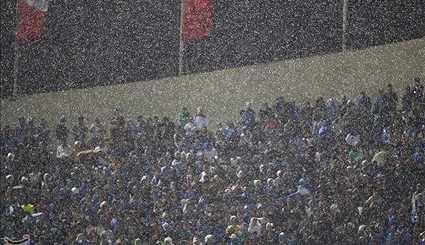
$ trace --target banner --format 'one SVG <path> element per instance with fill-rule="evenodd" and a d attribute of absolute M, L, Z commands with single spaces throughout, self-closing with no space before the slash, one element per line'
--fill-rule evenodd
<path fill-rule="evenodd" d="M 184 1 L 183 6 L 184 15 L 183 18 L 182 33 L 182 37 L 184 42 L 188 42 L 193 40 L 197 40 L 208 36 L 213 28 L 213 18 L 214 14 L 213 9 L 213 0 L 181 0 Z"/>
<path fill-rule="evenodd" d="M 47 13 L 48 7 L 48 0 L 18 0 L 17 4 L 18 12 L 18 19 L 16 35 L 16 40 L 26 42 L 38 40 L 41 38 L 45 31 L 45 21 Z"/>

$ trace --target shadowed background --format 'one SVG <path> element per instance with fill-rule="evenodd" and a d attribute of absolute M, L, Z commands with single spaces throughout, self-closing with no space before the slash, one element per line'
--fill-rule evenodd
<path fill-rule="evenodd" d="M 71 1 L 51 0 L 47 17 L 47 32 L 42 40 L 19 46 L 19 68 L 18 83 L 20 95 L 80 88 L 117 84 L 176 76 L 178 72 L 180 1 L 126 0 L 75 0 Z M 339 52 L 342 50 L 342 15 L 343 1 L 323 0 L 308 0 L 304 1 L 284 0 L 263 1 L 257 0 L 214 0 L 214 29 L 207 38 L 186 44 L 184 55 L 184 71 L 189 74 L 269 62 L 273 61 Z M 348 9 L 347 49 L 361 49 L 373 46 L 425 37 L 425 1 L 421 0 L 394 1 L 390 0 L 349 0 Z M 12 95 L 14 54 L 15 8 L 16 1 L 1 1 L 2 26 L 1 30 L 2 56 L 1 97 L 7 97 Z"/>

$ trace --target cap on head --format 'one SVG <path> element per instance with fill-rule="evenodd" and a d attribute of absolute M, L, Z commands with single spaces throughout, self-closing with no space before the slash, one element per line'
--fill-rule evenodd
<path fill-rule="evenodd" d="M 168 245 L 172 245 L 173 243 L 172 238 L 170 237 L 166 237 L 164 240 L 164 244 Z"/>
<path fill-rule="evenodd" d="M 204 240 L 205 244 L 208 244 L 214 242 L 214 236 L 210 234 L 205 237 L 205 242 Z"/>

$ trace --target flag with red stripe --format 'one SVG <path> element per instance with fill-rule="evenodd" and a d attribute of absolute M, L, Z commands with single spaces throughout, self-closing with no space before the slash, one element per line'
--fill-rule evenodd
<path fill-rule="evenodd" d="M 207 37 L 213 29 L 213 16 L 214 18 L 213 0 L 181 0 L 184 1 L 183 6 L 183 14 L 182 37 L 184 42 L 192 41 Z"/>
<path fill-rule="evenodd" d="M 38 40 L 42 37 L 45 32 L 45 22 L 47 14 L 48 6 L 48 0 L 18 0 L 18 19 L 16 35 L 16 39 L 19 41 L 33 41 Z"/>

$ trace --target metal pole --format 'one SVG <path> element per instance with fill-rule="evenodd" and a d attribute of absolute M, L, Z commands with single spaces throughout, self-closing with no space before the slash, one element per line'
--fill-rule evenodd
<path fill-rule="evenodd" d="M 18 83 L 18 78 L 19 72 L 18 68 L 19 64 L 19 51 L 18 42 L 16 38 L 16 34 L 18 25 L 19 16 L 18 8 L 19 0 L 16 1 L 15 12 L 15 32 L 14 51 L 14 72 L 13 77 L 14 81 L 13 86 L 12 97 L 15 98 L 18 96 L 18 88 L 19 90 Z"/>
<path fill-rule="evenodd" d="M 342 50 L 345 51 L 347 47 L 346 46 L 347 39 L 346 34 L 347 36 L 348 18 L 348 0 L 343 0 L 343 15 L 342 38 Z"/>
<path fill-rule="evenodd" d="M 178 76 L 183 75 L 183 63 L 184 49 L 183 34 L 183 30 L 184 12 L 184 1 L 186 0 L 181 0 L 180 19 L 180 23 L 179 44 L 179 59 Z"/>

